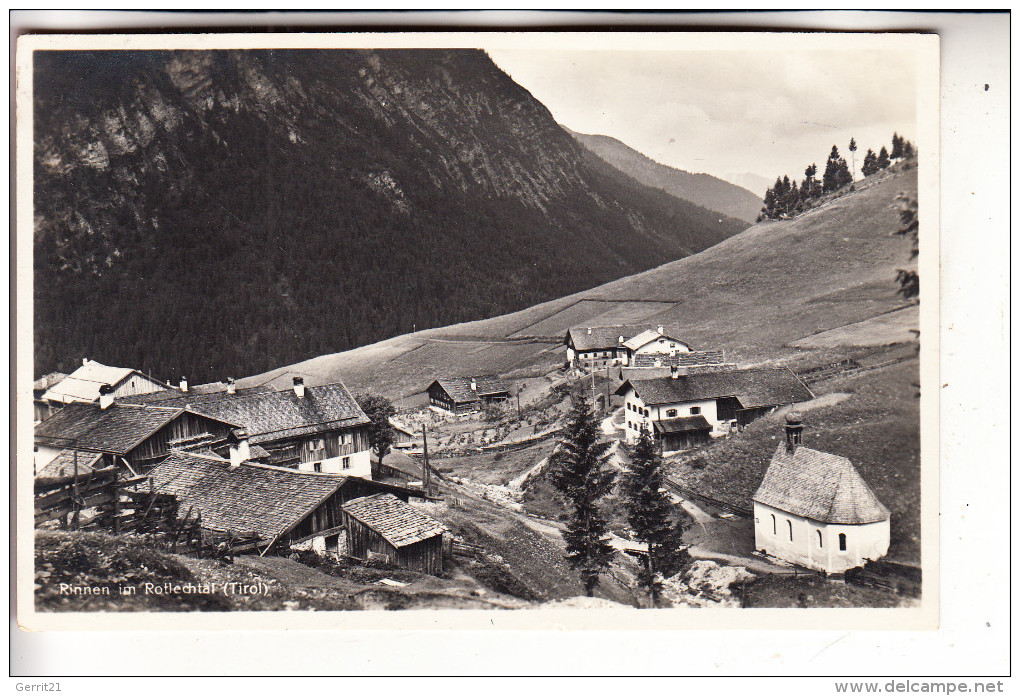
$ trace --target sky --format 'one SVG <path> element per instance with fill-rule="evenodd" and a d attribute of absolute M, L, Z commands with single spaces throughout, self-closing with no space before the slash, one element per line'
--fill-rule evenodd
<path fill-rule="evenodd" d="M 612 136 L 663 164 L 729 179 L 735 174 L 752 173 L 772 181 L 780 174 L 803 179 L 805 167 L 814 161 L 821 170 L 833 144 L 850 163 L 846 148 L 852 136 L 857 141 L 857 169 L 868 148 L 889 147 L 894 130 L 916 143 L 916 73 L 913 53 L 894 51 L 803 50 L 786 52 L 765 51 L 489 50 L 490 58 L 548 108 L 559 123 L 579 132 Z"/>

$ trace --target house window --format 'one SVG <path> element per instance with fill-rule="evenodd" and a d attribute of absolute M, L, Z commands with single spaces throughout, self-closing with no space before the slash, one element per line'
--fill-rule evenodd
<path fill-rule="evenodd" d="M 322 466 L 321 462 L 315 462 L 313 465 L 313 470 L 316 472 L 320 472 L 320 474 L 322 470 Z"/>
<path fill-rule="evenodd" d="M 697 415 L 701 414 L 701 407 L 691 407 L 690 411 L 691 415 Z"/>
<path fill-rule="evenodd" d="M 346 470 L 350 469 L 350 457 L 343 457 L 342 462 L 342 469 Z"/>
<path fill-rule="evenodd" d="M 671 418 L 676 417 L 678 413 L 677 409 L 668 409 L 666 413 L 666 417 Z"/>
<path fill-rule="evenodd" d="M 792 543 L 793 539 L 793 532 L 792 521 L 788 520 L 787 519 L 788 531 L 789 539 Z"/>
<path fill-rule="evenodd" d="M 818 546 L 819 548 L 823 548 L 823 541 L 822 534 L 820 530 L 819 530 L 815 533 L 817 534 Z"/>
<path fill-rule="evenodd" d="M 776 517 L 773 513 L 771 516 L 772 520 L 773 532 L 774 535 L 777 534 L 777 522 Z"/>
<path fill-rule="evenodd" d="M 840 533 L 838 539 L 839 537 L 839 551 L 846 551 L 846 533 Z"/>

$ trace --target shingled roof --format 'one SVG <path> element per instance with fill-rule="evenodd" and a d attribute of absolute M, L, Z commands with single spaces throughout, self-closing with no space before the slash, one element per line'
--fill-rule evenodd
<path fill-rule="evenodd" d="M 710 431 L 713 426 L 701 415 L 662 420 L 653 422 L 654 432 L 667 434 L 685 432 Z"/>
<path fill-rule="evenodd" d="M 799 446 L 791 454 L 785 444 L 780 444 L 774 454 L 762 482 L 751 500 L 800 516 L 825 523 L 840 524 L 865 524 L 889 520 L 889 510 L 881 503 L 850 461 L 844 457 Z"/>
<path fill-rule="evenodd" d="M 503 394 L 509 395 L 509 387 L 496 377 L 488 376 L 474 377 L 476 384 L 476 390 L 471 389 L 471 377 L 441 378 L 434 381 L 428 389 L 437 384 L 453 399 L 454 403 L 470 403 L 477 400 L 481 397 Z"/>
<path fill-rule="evenodd" d="M 132 405 L 114 404 L 105 409 L 94 403 L 76 402 L 65 406 L 35 427 L 34 436 L 38 444 L 54 447 L 65 447 L 72 446 L 80 450 L 97 451 L 115 454 L 127 454 L 148 437 L 187 410 L 181 407 L 155 407 Z M 239 425 L 228 419 L 227 424 Z"/>
<path fill-rule="evenodd" d="M 377 533 L 393 546 L 399 548 L 442 534 L 449 530 L 441 523 L 388 493 L 380 493 L 349 501 L 342 506 L 345 512 Z"/>
<path fill-rule="evenodd" d="M 64 379 L 52 386 L 44 393 L 42 398 L 46 400 L 64 403 L 71 402 L 90 402 L 99 399 L 99 388 L 104 384 L 108 384 L 114 387 L 134 374 L 140 375 L 158 384 L 163 384 L 135 369 L 107 366 L 92 360 L 88 360 Z"/>
<path fill-rule="evenodd" d="M 35 479 L 58 479 L 73 476 L 75 472 L 75 461 L 77 457 L 77 472 L 79 476 L 85 476 L 93 472 L 97 464 L 102 458 L 104 454 L 97 452 L 84 452 L 71 449 L 63 449 L 55 457 L 35 473 Z"/>
<path fill-rule="evenodd" d="M 300 471 L 246 462 L 231 470 L 229 461 L 218 457 L 176 451 L 150 472 L 155 492 L 176 495 L 181 515 L 193 507 L 192 517 L 200 513 L 203 527 L 217 531 L 256 532 L 266 541 L 270 541 L 294 527 L 341 487 L 347 479 L 340 475 Z"/>
<path fill-rule="evenodd" d="M 806 401 L 814 398 L 810 390 L 787 368 L 758 368 L 754 369 L 693 374 L 672 378 L 630 379 L 617 389 L 616 395 L 624 395 L 633 387 L 645 405 L 657 405 L 681 403 L 727 397 L 736 397 L 743 408 L 765 407 Z"/>
<path fill-rule="evenodd" d="M 116 398 L 117 403 L 132 404 L 141 404 L 163 406 L 182 406 L 186 404 L 197 404 L 222 398 L 228 395 L 225 383 L 218 382 L 202 385 L 191 386 L 186 393 L 175 386 L 163 391 L 132 395 Z M 239 388 L 235 389 L 235 395 L 248 395 L 258 393 L 274 392 L 276 390 L 266 386 L 256 386 L 247 388 Z"/>
<path fill-rule="evenodd" d="M 623 336 L 625 341 L 645 331 L 657 329 L 656 325 L 642 324 L 638 325 L 619 325 L 596 327 L 572 327 L 567 331 L 566 342 L 574 347 L 576 351 L 609 350 L 620 346 L 619 336 Z"/>
<path fill-rule="evenodd" d="M 636 350 L 652 341 L 656 341 L 661 338 L 662 339 L 687 346 L 685 342 L 665 332 L 661 333 L 656 329 L 648 329 L 626 340 L 623 345 L 630 350 Z"/>
<path fill-rule="evenodd" d="M 195 412 L 244 426 L 248 431 L 251 443 L 262 443 L 366 424 L 370 421 L 342 382 L 305 388 L 304 397 L 298 397 L 292 389 L 278 391 L 261 387 L 237 389 L 235 393 L 221 392 L 203 394 L 177 393 L 172 397 L 166 397 L 149 403 L 186 405 Z M 137 399 L 132 397 L 117 403 Z"/>

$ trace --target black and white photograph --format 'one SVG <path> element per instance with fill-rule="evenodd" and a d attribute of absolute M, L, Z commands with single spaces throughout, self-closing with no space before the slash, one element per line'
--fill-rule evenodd
<path fill-rule="evenodd" d="M 934 193 L 938 140 L 931 137 L 937 86 L 937 37 L 789 35 L 740 43 L 725 36 L 654 42 L 645 50 L 479 37 L 476 45 L 319 47 L 209 47 L 186 37 L 68 41 L 43 37 L 26 52 L 31 114 L 31 359 L 32 614 L 262 612 L 618 610 L 864 609 L 905 610 L 904 625 L 919 622 L 926 599 L 937 599 L 937 539 L 926 537 L 925 504 L 937 505 L 937 469 L 922 458 L 922 308 L 938 305 L 918 256 L 938 245 Z"/>
<path fill-rule="evenodd" d="M 12 44 L 12 352 L 12 636 L 12 674 L 231 675 L 641 674 L 817 676 L 781 693 L 939 691 L 937 682 L 835 680 L 835 675 L 993 674 L 1007 613 L 1009 488 L 1007 387 L 1008 295 L 997 249 L 1008 248 L 1008 219 L 978 171 L 998 126 L 1005 84 L 994 60 L 1002 36 L 987 32 L 988 73 L 965 81 L 947 41 L 918 15 L 885 32 L 863 12 L 842 31 L 825 29 L 841 13 L 822 13 L 787 32 L 778 13 L 745 30 L 608 26 L 531 30 L 528 24 L 427 31 L 369 25 L 254 30 L 257 24 L 171 34 L 173 24 L 76 33 L 37 25 Z M 970 150 L 947 136 L 946 93 L 970 104 Z M 978 321 L 990 335 L 966 354 L 955 341 Z M 74 683 L 21 681 L 16 690 L 76 690 Z M 999 692 L 986 680 L 959 690 Z"/>

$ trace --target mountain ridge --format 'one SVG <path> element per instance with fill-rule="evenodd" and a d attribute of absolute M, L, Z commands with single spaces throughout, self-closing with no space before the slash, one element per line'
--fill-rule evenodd
<path fill-rule="evenodd" d="M 579 133 L 563 127 L 580 143 L 611 165 L 642 183 L 665 191 L 674 196 L 750 223 L 755 221 L 762 206 L 762 197 L 732 182 L 704 173 L 695 173 L 660 163 L 612 136 Z"/>
<path fill-rule="evenodd" d="M 372 342 L 412 330 L 498 315 L 699 251 L 740 230 L 744 224 L 642 185 L 601 161 L 562 131 L 545 108 L 479 50 L 40 52 L 35 62 L 35 319 L 36 373 L 67 367 L 85 358 L 134 366 L 166 377 L 186 373 L 194 380 L 219 379 Z"/>

